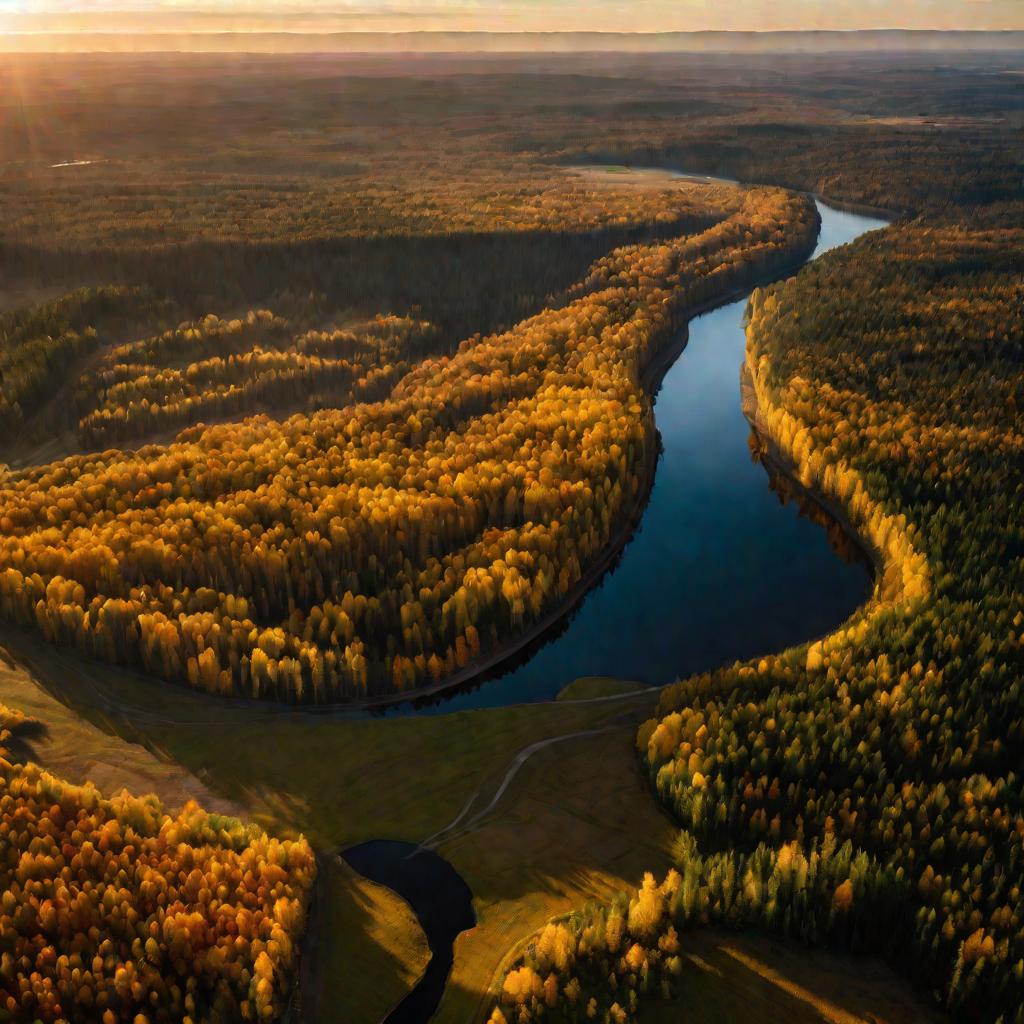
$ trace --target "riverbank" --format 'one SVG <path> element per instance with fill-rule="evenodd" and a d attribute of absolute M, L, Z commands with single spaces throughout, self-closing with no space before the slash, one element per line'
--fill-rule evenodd
<path fill-rule="evenodd" d="M 855 510 L 863 529 L 856 531 L 870 538 L 863 544 L 875 551 L 874 562 L 876 577 L 873 599 L 877 604 L 916 603 L 927 598 L 931 587 L 931 576 L 927 556 L 916 548 L 912 529 L 908 529 L 905 517 L 892 515 L 870 494 L 861 474 L 844 461 L 825 462 L 818 451 L 807 452 L 811 437 L 807 427 L 780 402 L 773 402 L 769 387 L 761 377 L 766 355 L 757 360 L 755 348 L 755 326 L 757 310 L 755 305 L 748 330 L 744 364 L 749 388 L 753 395 L 752 413 L 762 435 L 769 438 L 789 461 L 797 463 L 796 451 L 802 455 L 797 467 L 800 484 L 811 492 L 820 492 L 819 503 L 835 506 L 839 515 L 852 521 L 851 510 Z"/>
<path fill-rule="evenodd" d="M 784 479 L 796 499 L 806 501 L 819 508 L 857 549 L 870 566 L 876 581 L 884 571 L 884 556 L 869 536 L 858 531 L 843 506 L 819 488 L 809 487 L 799 479 L 799 467 L 779 446 L 768 431 L 760 409 L 749 366 L 744 362 L 740 368 L 741 407 L 759 446 L 758 458 L 770 475 L 775 474 Z"/>

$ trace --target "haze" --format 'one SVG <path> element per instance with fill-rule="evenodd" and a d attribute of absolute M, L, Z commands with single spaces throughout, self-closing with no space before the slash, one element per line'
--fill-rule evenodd
<path fill-rule="evenodd" d="M 0 31 L 6 35 L 27 33 L 268 32 L 311 33 L 444 31 L 453 32 L 674 32 L 897 29 L 929 30 L 1007 30 L 1024 28 L 1024 7 L 1016 0 L 834 0 L 828 4 L 813 0 L 747 0 L 726 5 L 707 0 L 597 0 L 587 3 L 576 0 L 519 0 L 482 4 L 467 0 L 397 0 L 393 3 L 348 3 L 331 0 L 297 0 L 285 3 L 253 3 L 248 0 L 211 0 L 184 4 L 168 0 L 133 3 L 111 0 L 0 0 Z"/>

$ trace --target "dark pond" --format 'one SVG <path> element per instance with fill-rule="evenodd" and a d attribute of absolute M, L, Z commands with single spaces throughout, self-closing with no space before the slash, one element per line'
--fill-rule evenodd
<path fill-rule="evenodd" d="M 550 699 L 574 678 L 589 675 L 612 676 L 655 684 L 783 648 L 826 633 L 850 615 L 869 593 L 870 580 L 866 565 L 843 563 L 831 549 L 824 530 L 775 497 L 762 467 L 752 462 L 748 447 L 749 428 L 740 408 L 739 370 L 744 354 L 744 298 L 691 321 L 689 344 L 666 375 L 656 401 L 656 420 L 663 446 L 651 495 L 640 525 L 616 565 L 551 635 L 540 640 L 527 655 L 470 688 L 435 697 L 428 703 L 396 705 L 387 714 L 436 713 Z M 885 225 L 886 221 L 836 210 L 819 203 L 822 225 L 815 256 Z"/>
<path fill-rule="evenodd" d="M 432 956 L 421 980 L 388 1015 L 382 1024 L 419 1024 L 430 1019 L 440 1002 L 453 962 L 453 943 L 457 934 L 476 925 L 470 888 L 451 865 L 432 851 L 422 850 L 412 844 L 387 840 L 374 840 L 346 850 L 342 855 L 352 868 L 369 879 L 393 890 L 407 901 L 415 913 L 428 940 Z"/>

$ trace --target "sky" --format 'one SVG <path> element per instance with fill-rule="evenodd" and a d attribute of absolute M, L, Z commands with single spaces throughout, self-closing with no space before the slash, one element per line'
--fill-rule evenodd
<path fill-rule="evenodd" d="M 346 31 L 476 30 L 485 31 L 564 31 L 585 30 L 643 32 L 668 31 L 903 28 L 922 29 L 1024 29 L 1024 0 L 261 0 L 0 0 L 0 33 L 80 31 Z"/>

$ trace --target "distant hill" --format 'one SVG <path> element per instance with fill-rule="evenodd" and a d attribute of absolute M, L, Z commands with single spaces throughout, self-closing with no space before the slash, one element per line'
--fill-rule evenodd
<path fill-rule="evenodd" d="M 163 51 L 292 53 L 313 52 L 360 53 L 415 52 L 581 52 L 806 53 L 838 52 L 851 53 L 958 51 L 1024 51 L 1024 31 L 934 31 L 912 30 L 830 31 L 622 33 L 602 32 L 518 32 L 426 31 L 399 32 L 219 31 L 138 31 L 104 32 L 78 30 L 61 32 L 0 32 L 0 51 L 53 52 L 159 52 Z"/>

